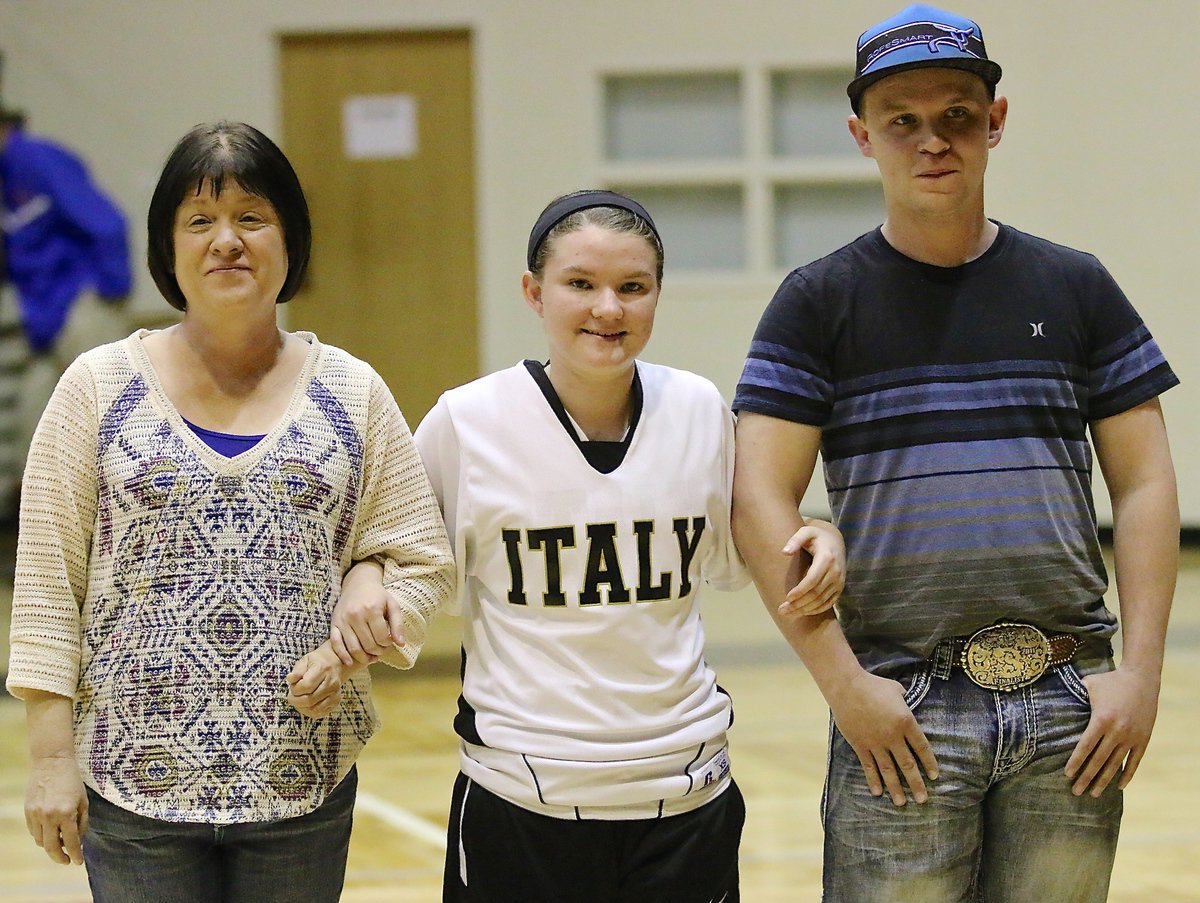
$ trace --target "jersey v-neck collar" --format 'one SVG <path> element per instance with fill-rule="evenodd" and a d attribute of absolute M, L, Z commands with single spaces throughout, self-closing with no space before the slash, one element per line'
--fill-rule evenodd
<path fill-rule="evenodd" d="M 603 474 L 611 473 L 621 465 L 627 453 L 640 420 L 643 404 L 643 393 L 640 374 L 635 366 L 631 392 L 632 409 L 629 425 L 622 441 L 597 441 L 581 438 L 580 432 L 570 417 L 545 371 L 545 365 L 540 362 L 526 359 L 522 362 L 538 386 L 560 423 L 592 468 Z"/>

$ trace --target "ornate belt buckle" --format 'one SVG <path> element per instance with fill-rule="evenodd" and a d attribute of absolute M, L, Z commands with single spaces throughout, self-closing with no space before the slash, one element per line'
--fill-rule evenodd
<path fill-rule="evenodd" d="M 981 629 L 970 637 L 961 654 L 961 664 L 968 676 L 978 685 L 987 689 L 1009 691 L 1032 684 L 1045 672 L 1050 656 L 1050 644 L 1045 635 L 1037 628 L 1029 625 L 1012 623 L 1000 623 Z"/>

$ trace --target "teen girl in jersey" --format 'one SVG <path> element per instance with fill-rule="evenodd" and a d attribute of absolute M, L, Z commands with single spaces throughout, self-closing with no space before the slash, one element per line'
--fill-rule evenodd
<path fill-rule="evenodd" d="M 733 418 L 715 386 L 697 375 L 636 360 L 651 335 L 663 270 L 662 242 L 648 213 L 634 200 L 608 191 L 584 191 L 559 198 L 547 207 L 532 230 L 522 288 L 526 304 L 543 320 L 549 347 L 548 364 L 528 361 L 445 393 L 417 430 L 417 442 L 455 547 L 464 624 L 462 687 L 455 727 L 461 738 L 461 772 L 453 791 L 444 890 L 445 901 L 737 901 L 738 849 L 745 811 L 725 746 L 733 706 L 705 661 L 697 596 L 701 582 L 732 590 L 747 580 L 730 532 Z M 841 589 L 843 549 L 837 530 L 820 522 L 803 526 L 787 547 L 812 551 L 815 562 L 789 602 L 805 611 L 828 608 Z M 352 643 L 388 633 L 377 615 L 373 634 L 367 613 L 341 611 L 334 624 Z"/>

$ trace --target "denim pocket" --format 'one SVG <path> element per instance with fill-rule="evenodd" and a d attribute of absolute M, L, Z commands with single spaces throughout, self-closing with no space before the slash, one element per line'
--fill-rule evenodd
<path fill-rule="evenodd" d="M 933 678 L 931 664 L 926 664 L 914 669 L 905 688 L 904 701 L 910 711 L 914 711 L 923 700 L 928 692 Z"/>
<path fill-rule="evenodd" d="M 1073 664 L 1066 663 L 1054 669 L 1068 691 L 1077 701 L 1090 708 L 1090 696 L 1081 676 Z"/>

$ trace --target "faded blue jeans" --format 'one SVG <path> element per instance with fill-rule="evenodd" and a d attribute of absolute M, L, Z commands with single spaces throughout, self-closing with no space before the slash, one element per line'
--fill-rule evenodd
<path fill-rule="evenodd" d="M 949 653 L 940 645 L 932 661 L 896 678 L 906 687 L 906 699 L 939 760 L 939 779 L 925 782 L 930 794 L 928 802 L 895 807 L 888 795 L 870 796 L 857 756 L 835 726 L 831 731 L 830 760 L 821 812 L 825 831 L 823 900 L 827 903 L 1101 903 L 1106 900 L 1122 810 L 1122 795 L 1112 782 L 1099 799 L 1074 796 L 1062 770 L 1089 720 L 1090 706 L 1080 674 L 1112 669 L 1111 660 L 1097 659 L 1051 669 L 1033 685 L 1006 693 L 979 688 L 959 669 L 950 670 Z"/>
<path fill-rule="evenodd" d="M 315 811 L 302 816 L 270 822 L 223 825 L 166 822 L 142 816 L 108 802 L 89 788 L 89 829 L 84 838 L 85 863 L 95 903 L 336 903 L 342 891 L 357 784 L 357 772 L 354 768 Z"/>

